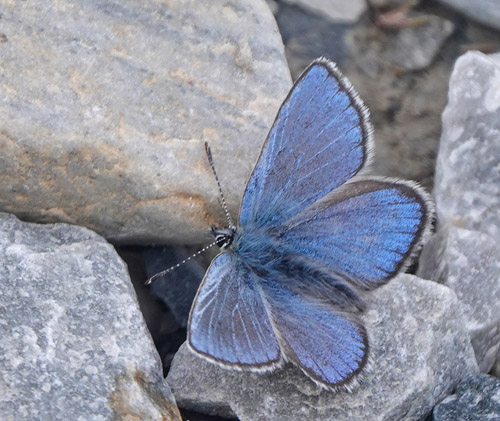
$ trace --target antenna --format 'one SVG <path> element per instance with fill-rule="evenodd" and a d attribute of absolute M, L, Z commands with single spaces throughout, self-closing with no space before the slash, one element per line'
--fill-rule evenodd
<path fill-rule="evenodd" d="M 204 143 L 206 153 L 210 166 L 215 177 L 221 198 L 220 203 L 223 210 L 225 214 L 228 224 L 228 228 L 234 233 L 235 227 L 228 211 L 227 207 L 220 183 L 219 179 L 216 172 L 210 147 L 209 147 L 207 142 Z M 218 244 L 221 240 L 217 234 L 215 241 L 202 248 L 202 249 L 173 266 L 154 275 L 148 279 L 145 283 L 147 285 L 151 284 L 155 279 L 164 275 L 170 272 L 184 264 L 193 258 L 201 254 L 212 247 Z M 212 227 L 212 232 L 216 233 L 215 231 Z"/>
<path fill-rule="evenodd" d="M 217 241 L 215 241 L 211 243 L 187 258 L 173 266 L 154 275 L 148 279 L 145 283 L 147 285 L 151 284 L 155 279 L 162 276 L 179 267 L 187 262 L 193 258 L 199 255 L 217 244 Z"/>
<path fill-rule="evenodd" d="M 218 176 L 216 172 L 210 147 L 209 147 L 207 142 L 204 142 L 205 149 L 209 163 L 216 180 L 220 195 L 221 199 L 221 206 L 225 214 L 229 229 L 230 228 L 235 228 L 227 207 L 226 203 L 220 183 Z"/>

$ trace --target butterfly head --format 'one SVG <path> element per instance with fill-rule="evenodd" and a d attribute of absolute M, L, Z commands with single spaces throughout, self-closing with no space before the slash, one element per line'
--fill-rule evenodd
<path fill-rule="evenodd" d="M 214 236 L 216 244 L 219 248 L 224 249 L 228 248 L 233 242 L 235 237 L 236 232 L 236 228 L 232 226 L 225 228 L 217 228 L 212 226 L 211 229 L 212 235 Z"/>

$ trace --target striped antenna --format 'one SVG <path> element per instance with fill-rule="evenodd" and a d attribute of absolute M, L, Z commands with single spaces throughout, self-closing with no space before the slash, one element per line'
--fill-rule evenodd
<path fill-rule="evenodd" d="M 218 241 L 215 241 L 211 243 L 187 258 L 173 266 L 156 274 L 148 279 L 145 283 L 147 285 L 151 284 L 156 278 L 166 275 L 168 273 L 184 264 L 193 258 L 201 254 L 210 248 L 216 245 Z"/>
<path fill-rule="evenodd" d="M 221 186 L 218 176 L 216 172 L 210 147 L 209 147 L 207 142 L 205 142 L 205 149 L 208 159 L 210 165 L 216 180 L 221 200 L 221 206 L 225 214 L 228 224 L 228 228 L 235 228 L 231 217 L 228 210 Z"/>
<path fill-rule="evenodd" d="M 205 150 L 210 166 L 215 177 L 221 198 L 220 203 L 223 210 L 225 214 L 228 224 L 228 229 L 234 230 L 235 228 L 234 224 L 228 211 L 225 199 L 222 190 L 219 179 L 216 172 L 210 147 L 209 147 L 207 142 L 204 142 Z M 154 275 L 148 279 L 145 283 L 147 285 L 151 284 L 154 280 L 160 277 L 165 275 L 170 272 L 184 264 L 193 258 L 201 254 L 212 247 L 216 245 L 221 240 L 216 238 L 216 240 L 182 261 L 173 266 Z"/>

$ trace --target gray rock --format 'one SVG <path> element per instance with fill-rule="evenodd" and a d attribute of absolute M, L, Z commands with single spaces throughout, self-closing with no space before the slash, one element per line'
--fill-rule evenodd
<path fill-rule="evenodd" d="M 409 70 L 422 70 L 428 67 L 436 57 L 445 41 L 454 32 L 454 26 L 452 22 L 434 15 L 424 15 L 422 24 L 406 27 L 398 30 L 387 51 L 387 56 L 390 61 Z"/>
<path fill-rule="evenodd" d="M 404 5 L 407 3 L 407 0 L 368 0 L 369 5 L 374 8 L 379 9 L 395 9 Z M 412 3 L 412 7 L 413 7 L 420 3 L 421 0 L 414 0 Z"/>
<path fill-rule="evenodd" d="M 367 11 L 367 7 L 366 0 L 351 0 L 347 2 L 344 0 L 284 0 L 285 3 L 298 5 L 306 9 L 325 16 L 334 22 L 345 23 L 354 23 L 358 21 L 361 15 Z"/>
<path fill-rule="evenodd" d="M 282 2 L 276 17 L 286 50 L 286 55 L 290 66 L 290 70 L 294 79 L 298 78 L 304 69 L 311 61 L 320 56 L 325 56 L 336 62 L 340 69 L 345 71 L 344 62 L 347 52 L 344 43 L 344 38 L 346 30 L 353 26 L 340 23 L 335 23 L 322 14 L 314 13 L 307 13 L 303 8 Z"/>
<path fill-rule="evenodd" d="M 363 316 L 369 332 L 371 347 L 371 369 L 364 372 L 357 387 L 350 393 L 343 391 L 334 393 L 322 390 L 305 377 L 299 369 L 289 366 L 268 375 L 226 371 L 195 356 L 183 345 L 175 357 L 167 379 L 180 406 L 208 413 L 228 416 L 235 413 L 241 421 L 256 420 L 283 420 L 290 419 L 323 420 L 418 420 L 430 412 L 435 404 L 451 392 L 460 379 L 468 373 L 476 374 L 478 370 L 468 335 L 464 325 L 462 310 L 455 294 L 447 287 L 409 275 L 403 274 L 367 296 L 369 309 Z"/>
<path fill-rule="evenodd" d="M 463 304 L 465 320 L 465 325 L 469 333 L 479 367 L 481 372 L 488 373 L 496 360 L 500 355 L 500 254 L 498 243 L 486 234 L 468 230 L 453 226 L 444 226 L 427 242 L 421 254 L 418 275 L 423 278 L 442 283 L 452 289 Z"/>
<path fill-rule="evenodd" d="M 275 0 L 266 0 L 266 2 L 273 14 L 277 14 L 279 10 L 279 6 L 280 7 L 277 1 Z"/>
<path fill-rule="evenodd" d="M 500 29 L 500 9 L 498 0 L 476 0 L 472 1 L 468 0 L 438 0 L 442 3 L 452 7 L 469 17 L 477 21 L 493 28 Z"/>
<path fill-rule="evenodd" d="M 495 363 L 492 368 L 490 372 L 490 374 L 498 378 L 500 378 L 500 357 Z"/>
<path fill-rule="evenodd" d="M 231 0 L 224 2 L 198 2 L 187 0 L 171 2 L 150 2 L 99 0 L 82 2 L 41 0 L 22 5 L 7 1 L 2 7 L 2 32 L 7 37 L 1 45 L 0 108 L 0 208 L 28 220 L 42 222 L 68 222 L 88 227 L 116 243 L 199 243 L 205 241 L 206 227 L 225 220 L 218 204 L 217 188 L 206 159 L 203 142 L 210 143 L 230 208 L 236 214 L 244 187 L 275 115 L 291 84 L 280 35 L 273 16 L 264 0 Z"/>
<path fill-rule="evenodd" d="M 496 421 L 500 420 L 500 379 L 483 374 L 478 376 L 471 376 L 463 380 L 458 386 L 454 395 L 448 397 L 435 407 L 433 414 L 434 421 L 483 421 L 487 420 Z"/>
<path fill-rule="evenodd" d="M 443 130 L 437 162 L 434 193 L 436 200 L 438 220 L 443 223 L 448 222 L 468 229 L 480 231 L 489 235 L 496 241 L 500 243 L 500 154 L 500 55 L 488 56 L 478 52 L 468 52 L 457 60 L 450 80 L 448 102 L 442 117 Z"/>
<path fill-rule="evenodd" d="M 0 419 L 5 420 L 59 420 L 78 419 L 107 420 L 128 418 L 181 420 L 173 397 L 163 377 L 160 361 L 139 309 L 126 267 L 111 245 L 90 230 L 65 224 L 41 225 L 22 222 L 12 215 L 0 213 L 0 307 L 2 316 L 0 322 Z"/>

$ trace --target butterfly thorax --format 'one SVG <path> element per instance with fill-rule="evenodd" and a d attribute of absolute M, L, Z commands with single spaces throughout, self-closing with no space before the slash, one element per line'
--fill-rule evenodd
<path fill-rule="evenodd" d="M 256 273 L 261 281 L 270 284 L 286 286 L 296 293 L 312 297 L 313 299 L 331 303 L 342 309 L 354 311 L 363 309 L 364 305 L 361 298 L 355 289 L 343 277 L 320 265 L 292 251 L 291 247 L 280 241 L 267 229 L 254 226 L 236 227 L 233 232 L 228 229 L 214 231 L 222 236 L 221 240 L 228 241 L 227 245 L 223 248 L 225 252 L 234 254 L 239 264 Z"/>
<path fill-rule="evenodd" d="M 254 271 L 260 273 L 275 270 L 277 266 L 282 264 L 283 257 L 289 253 L 285 246 L 276 240 L 276 238 L 266 229 L 251 225 L 250 226 L 240 227 L 236 228 L 233 241 L 229 249 L 235 253 L 239 260 Z"/>

